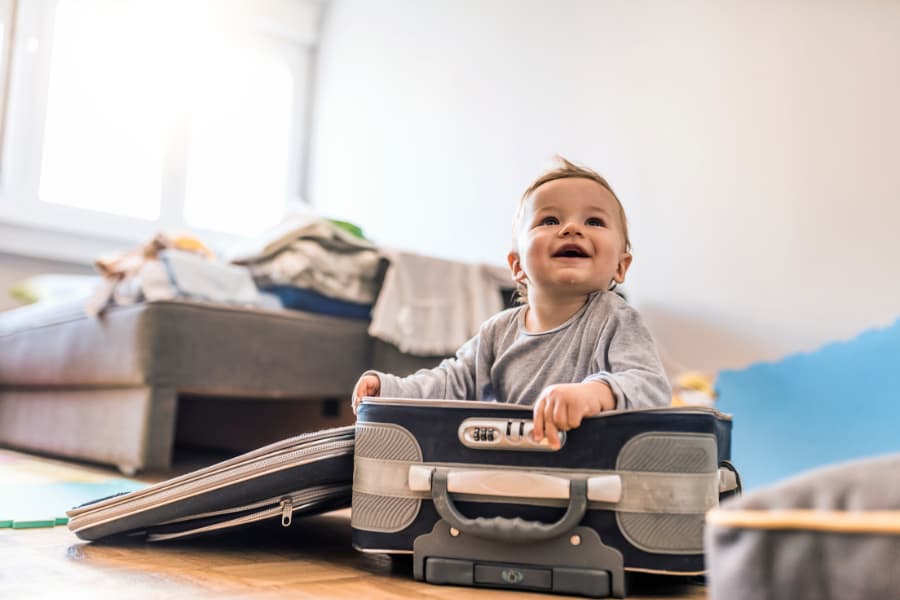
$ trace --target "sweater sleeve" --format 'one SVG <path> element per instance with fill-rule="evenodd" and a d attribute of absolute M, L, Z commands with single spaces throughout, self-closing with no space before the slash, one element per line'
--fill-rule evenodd
<path fill-rule="evenodd" d="M 444 360 L 437 367 L 430 369 L 422 369 L 406 377 L 401 377 L 376 371 L 368 371 L 364 374 L 373 374 L 379 377 L 381 384 L 380 397 L 468 400 L 475 398 L 475 366 L 480 338 L 476 335 L 460 347 L 455 356 Z"/>
<path fill-rule="evenodd" d="M 586 377 L 584 381 L 603 381 L 609 385 L 616 400 L 616 408 L 620 410 L 666 406 L 670 405 L 672 392 L 652 336 L 638 313 L 632 308 L 626 306 L 618 309 L 601 333 L 595 351 L 594 362 L 598 367 L 598 371 Z"/>

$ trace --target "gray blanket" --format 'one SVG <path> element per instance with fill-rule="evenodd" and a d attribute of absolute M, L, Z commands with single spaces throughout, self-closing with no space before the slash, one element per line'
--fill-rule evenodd
<path fill-rule="evenodd" d="M 778 599 L 805 600 L 883 600 L 900 599 L 900 570 L 896 567 L 900 552 L 900 453 L 814 470 L 724 504 L 708 514 L 705 536 L 710 598 L 723 600 Z"/>

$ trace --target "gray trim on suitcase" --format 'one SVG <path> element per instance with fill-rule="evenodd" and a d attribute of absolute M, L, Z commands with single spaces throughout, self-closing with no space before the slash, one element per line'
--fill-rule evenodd
<path fill-rule="evenodd" d="M 402 531 L 411 525 L 415 520 L 419 512 L 421 500 L 408 498 L 386 496 L 381 494 L 368 494 L 354 489 L 352 497 L 351 526 L 356 529 L 384 533 L 394 533 Z"/>
<path fill-rule="evenodd" d="M 400 498 L 419 499 L 431 498 L 431 493 L 426 491 L 414 491 L 409 488 L 408 475 L 410 467 L 416 465 L 437 468 L 447 468 L 458 472 L 483 471 L 539 473 L 572 479 L 588 479 L 594 476 L 614 474 L 622 479 L 622 499 L 618 502 L 590 502 L 588 508 L 614 510 L 626 512 L 685 514 L 702 513 L 718 504 L 719 484 L 718 470 L 708 473 L 657 473 L 621 471 L 582 470 L 480 465 L 453 463 L 423 463 L 365 458 L 357 456 L 355 460 L 354 490 L 362 493 Z M 493 502 L 518 503 L 527 502 L 539 505 L 566 506 L 567 500 L 540 499 L 523 497 L 491 496 Z M 485 496 L 468 494 L 470 498 L 483 500 Z"/>
<path fill-rule="evenodd" d="M 718 470 L 717 438 L 714 434 L 675 432 L 646 432 L 632 437 L 622 446 L 616 461 L 616 469 L 627 471 L 642 471 L 662 473 L 710 473 Z"/>
<path fill-rule="evenodd" d="M 357 423 L 356 428 L 356 442 L 355 455 L 376 458 L 389 458 L 394 460 L 423 461 L 423 456 L 420 445 L 414 436 L 406 429 L 401 426 L 390 423 Z"/>
<path fill-rule="evenodd" d="M 388 478 L 390 489 L 398 489 L 406 485 L 408 469 L 402 472 L 397 469 L 386 468 L 378 472 L 360 466 L 360 461 L 366 462 L 367 457 L 376 460 L 382 459 L 386 465 L 400 464 L 404 465 L 421 463 L 423 456 L 419 443 L 409 431 L 399 425 L 388 423 L 356 423 L 356 445 L 354 459 L 353 492 L 351 518 L 352 527 L 365 530 L 390 533 L 399 532 L 411 525 L 419 512 L 421 502 L 419 498 L 410 498 L 402 495 L 381 493 L 377 481 L 370 481 L 370 475 L 374 474 L 376 478 Z"/>
<path fill-rule="evenodd" d="M 718 470 L 717 441 L 714 435 L 682 432 L 647 432 L 633 437 L 623 445 L 616 462 L 617 469 L 679 473 L 709 472 Z M 665 506 L 640 514 L 620 510 L 615 516 L 622 534 L 632 545 L 647 552 L 674 554 L 695 554 L 703 551 L 704 512 L 718 504 L 718 486 L 711 504 L 701 511 L 690 511 L 691 514 L 672 514 L 678 511 L 667 510 Z"/>
<path fill-rule="evenodd" d="M 703 532 L 705 513 L 680 514 L 648 513 L 639 514 L 619 512 L 615 515 L 622 535 L 634 546 L 647 552 L 656 553 L 689 555 L 703 553 Z"/>

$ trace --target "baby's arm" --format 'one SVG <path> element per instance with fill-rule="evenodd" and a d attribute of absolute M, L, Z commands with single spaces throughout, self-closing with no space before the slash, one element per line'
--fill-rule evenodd
<path fill-rule="evenodd" d="M 537 442 L 546 437 L 552 448 L 559 449 L 561 445 L 558 431 L 566 431 L 579 427 L 584 417 L 615 408 L 615 398 L 609 385 L 602 381 L 588 381 L 590 382 L 551 385 L 544 389 L 534 406 L 533 413 L 534 431 L 533 436 Z"/>
<path fill-rule="evenodd" d="M 479 337 L 475 336 L 463 345 L 457 352 L 455 357 L 446 359 L 433 369 L 422 369 L 406 377 L 400 377 L 390 374 L 373 371 L 368 371 L 361 376 L 354 389 L 352 400 L 354 412 L 362 398 L 366 396 L 381 396 L 407 398 L 440 399 L 457 399 L 462 400 L 474 398 L 475 364 L 479 341 Z"/>
<path fill-rule="evenodd" d="M 585 378 L 584 382 L 596 381 L 607 383 L 615 399 L 615 408 L 620 410 L 666 406 L 670 405 L 672 392 L 653 338 L 637 311 L 630 307 L 624 307 L 616 312 L 601 334 L 594 352 L 594 373 Z"/>

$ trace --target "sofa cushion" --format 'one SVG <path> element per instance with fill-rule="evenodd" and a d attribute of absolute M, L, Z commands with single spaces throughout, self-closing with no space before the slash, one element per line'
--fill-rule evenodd
<path fill-rule="evenodd" d="M 85 314 L 81 303 L 46 306 L 33 305 L 0 314 L 0 387 L 55 386 L 163 385 L 197 393 L 283 397 L 348 395 L 358 375 L 369 367 L 369 343 L 365 322 L 295 311 L 237 307 L 191 301 L 161 301 L 111 308 L 98 318 Z"/>

